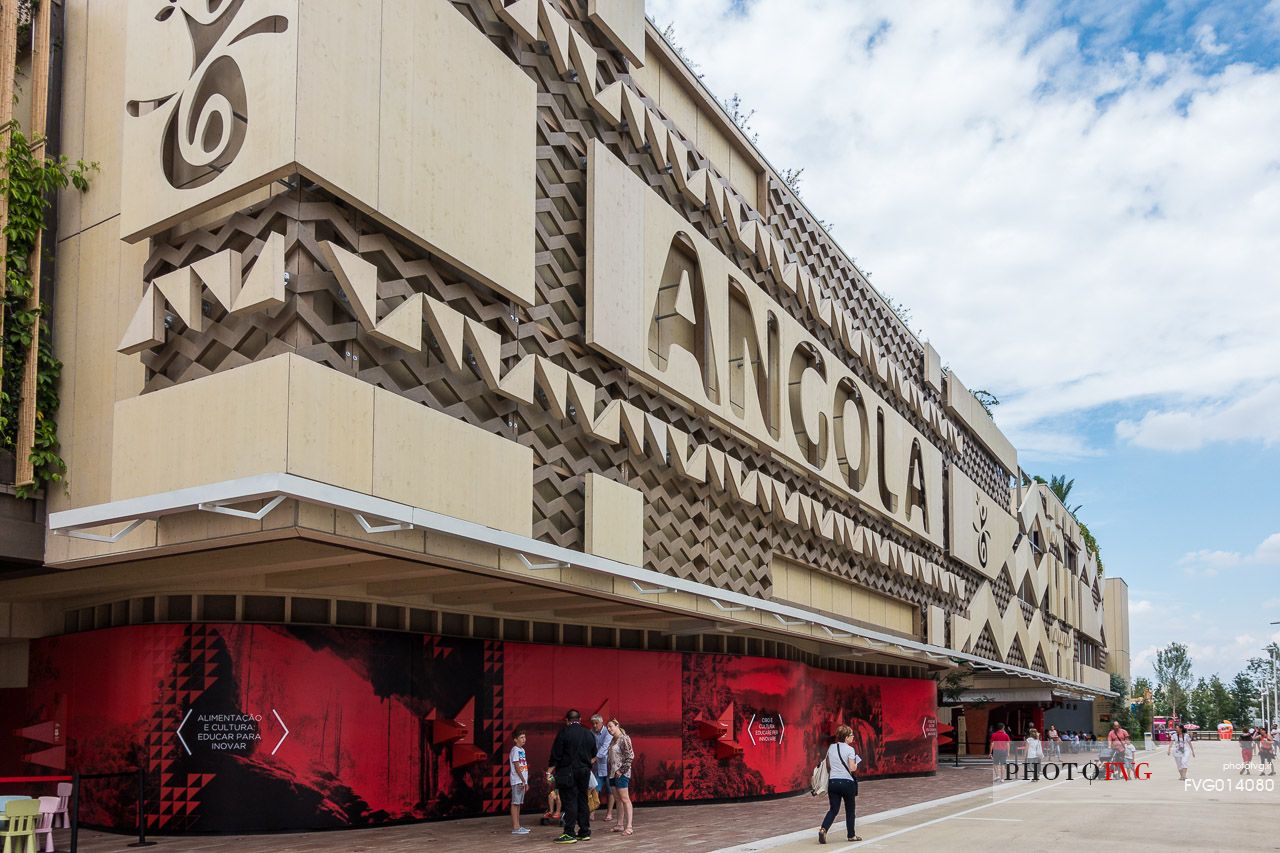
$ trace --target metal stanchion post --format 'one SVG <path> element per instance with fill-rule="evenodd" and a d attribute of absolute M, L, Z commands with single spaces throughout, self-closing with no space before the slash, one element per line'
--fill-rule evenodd
<path fill-rule="evenodd" d="M 73 772 L 73 785 L 70 803 L 70 820 L 71 830 L 70 853 L 78 853 L 78 816 L 79 798 L 81 781 L 79 771 Z"/>
<path fill-rule="evenodd" d="M 138 841 L 127 845 L 132 848 L 155 846 L 156 842 L 146 840 L 146 801 L 145 786 L 146 774 L 144 768 L 139 768 L 138 773 Z"/>

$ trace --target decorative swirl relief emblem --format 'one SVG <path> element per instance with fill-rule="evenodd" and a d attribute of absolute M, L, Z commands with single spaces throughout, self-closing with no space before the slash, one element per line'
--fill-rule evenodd
<path fill-rule="evenodd" d="M 158 96 L 126 102 L 127 115 L 136 118 L 157 110 L 166 111 L 161 165 L 168 183 L 175 188 L 195 188 L 211 182 L 237 158 L 245 142 L 249 119 L 249 100 L 238 55 L 244 51 L 240 43 L 258 36 L 284 33 L 290 25 L 288 18 L 279 14 L 262 14 L 262 6 L 255 0 L 170 0 L 160 3 L 153 20 L 165 30 L 157 38 L 182 40 L 180 44 L 166 44 L 166 50 L 184 54 L 166 70 L 161 62 L 161 74 L 181 63 L 188 79 L 178 86 L 175 81 L 157 83 Z M 173 32 L 179 22 L 185 22 L 185 32 Z"/>
<path fill-rule="evenodd" d="M 988 517 L 988 510 L 980 495 L 975 494 L 975 503 L 979 519 L 972 524 L 973 528 L 978 535 L 978 557 L 981 567 L 985 569 L 988 564 L 989 555 L 990 531 L 986 529 Z"/>

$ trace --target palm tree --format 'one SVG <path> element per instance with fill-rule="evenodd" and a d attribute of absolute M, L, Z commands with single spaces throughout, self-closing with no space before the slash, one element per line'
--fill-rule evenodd
<path fill-rule="evenodd" d="M 1074 479 L 1068 480 L 1065 475 L 1052 475 L 1047 482 L 1043 477 L 1035 475 L 1035 481 L 1049 486 L 1050 490 L 1056 495 L 1065 508 L 1078 520 L 1077 511 L 1083 508 L 1082 504 L 1072 507 L 1068 502 L 1068 497 L 1074 485 Z"/>

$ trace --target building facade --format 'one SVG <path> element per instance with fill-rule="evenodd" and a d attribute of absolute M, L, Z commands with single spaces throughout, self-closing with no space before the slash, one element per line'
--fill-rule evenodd
<path fill-rule="evenodd" d="M 1122 677 L 1126 683 L 1131 683 L 1131 654 L 1128 618 L 1129 606 L 1129 592 L 1127 582 L 1122 578 L 1115 577 L 1104 580 L 1104 610 L 1108 643 L 1107 652 L 1107 671 Z"/>
<path fill-rule="evenodd" d="M 1102 583 L 1074 520 L 1046 487 L 1025 480 L 1012 445 L 930 344 L 917 340 L 651 25 L 639 0 L 307 0 L 130 2 L 127 16 L 96 0 L 67 0 L 53 8 L 37 63 L 57 63 L 48 101 L 61 152 L 101 164 L 88 192 L 58 196 L 50 332 L 64 370 L 58 430 L 68 478 L 43 492 L 43 554 L 0 579 L 6 755 L 42 767 L 145 766 L 153 788 L 153 828 L 198 831 L 342 826 L 498 812 L 509 802 L 502 756 L 514 726 L 529 730 L 531 766 L 539 767 L 566 707 L 618 716 L 637 739 L 637 798 L 652 802 L 798 791 L 835 725 L 854 726 L 871 775 L 934 770 L 940 727 L 936 677 L 968 667 L 965 749 L 983 749 L 987 718 L 1107 693 Z M 85 801 L 93 821 L 127 823 L 105 794 Z"/>

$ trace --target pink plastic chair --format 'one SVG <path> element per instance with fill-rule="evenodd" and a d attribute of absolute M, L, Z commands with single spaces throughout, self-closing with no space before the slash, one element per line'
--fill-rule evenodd
<path fill-rule="evenodd" d="M 41 796 L 39 800 L 39 819 L 35 832 L 37 848 L 40 844 L 40 836 L 44 835 L 44 853 L 54 853 L 54 845 L 52 834 L 57 813 L 60 803 L 60 798 L 53 796 Z"/>
<path fill-rule="evenodd" d="M 68 806 L 73 787 L 71 782 L 62 782 L 57 785 L 56 791 L 59 802 L 58 808 L 55 814 L 55 820 L 54 827 L 69 828 L 70 824 L 68 810 Z"/>

